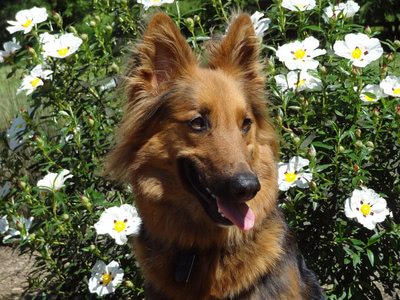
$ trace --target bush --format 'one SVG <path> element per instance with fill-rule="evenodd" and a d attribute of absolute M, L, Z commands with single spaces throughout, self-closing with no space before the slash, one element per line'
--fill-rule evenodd
<path fill-rule="evenodd" d="M 258 29 L 269 27 L 260 38 L 265 69 L 270 75 L 265 85 L 271 101 L 270 111 L 281 139 L 280 190 L 279 202 L 286 214 L 287 220 L 296 232 L 299 246 L 309 265 L 317 274 L 329 299 L 382 299 L 380 289 L 394 297 L 400 281 L 399 252 L 400 148 L 400 77 L 398 52 L 400 41 L 370 41 L 377 33 L 353 23 L 353 17 L 337 10 L 332 17 L 324 17 L 324 10 L 330 5 L 326 0 L 318 1 L 315 7 L 286 8 L 286 1 L 277 0 L 264 12 L 271 22 L 262 19 Z M 124 96 L 115 89 L 123 56 L 154 7 L 145 12 L 142 5 L 132 1 L 93 0 L 93 14 L 74 27 L 63 23 L 63 17 L 55 12 L 25 35 L 20 30 L 12 35 L 22 46 L 7 57 L 4 63 L 13 66 L 10 77 L 19 69 L 25 71 L 26 92 L 32 91 L 29 97 L 30 109 L 22 110 L 8 136 L 3 131 L 0 161 L 2 167 L 0 199 L 0 226 L 3 230 L 3 243 L 13 242 L 23 252 L 33 253 L 35 260 L 35 267 L 29 278 L 29 291 L 40 291 L 39 296 L 54 295 L 60 298 L 96 298 L 87 288 L 97 261 L 117 262 L 124 275 L 114 292 L 105 297 L 141 299 L 143 281 L 128 244 L 119 245 L 107 235 L 99 233 L 97 223 L 103 214 L 125 203 L 135 203 L 129 186 L 116 184 L 101 176 L 104 158 L 112 146 L 114 132 L 121 117 Z M 210 38 L 212 31 L 223 34 L 229 13 L 235 4 L 215 0 L 209 3 L 191 1 L 162 6 L 186 35 L 189 42 L 198 53 L 204 52 L 203 41 Z M 64 35 L 65 43 L 62 49 L 52 49 L 51 39 L 46 33 Z M 351 33 L 362 33 L 346 43 L 340 43 Z M 308 56 L 316 48 L 327 51 L 316 50 L 313 63 Z M 347 58 L 343 57 L 346 46 L 350 47 Z M 384 46 L 388 53 L 380 53 L 380 45 Z M 296 71 L 305 64 L 303 73 Z M 318 47 L 310 37 L 319 41 Z M 38 72 L 37 65 L 44 66 Z"/>

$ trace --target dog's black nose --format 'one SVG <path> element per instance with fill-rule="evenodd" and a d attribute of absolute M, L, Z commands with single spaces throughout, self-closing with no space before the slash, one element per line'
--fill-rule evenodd
<path fill-rule="evenodd" d="M 261 187 L 258 178 L 255 174 L 250 172 L 244 173 L 239 173 L 230 178 L 229 183 L 229 192 L 234 200 L 239 201 L 246 201 L 252 199 L 257 193 Z"/>

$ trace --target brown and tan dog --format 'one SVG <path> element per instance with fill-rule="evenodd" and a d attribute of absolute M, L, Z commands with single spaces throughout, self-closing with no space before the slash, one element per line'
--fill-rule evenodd
<path fill-rule="evenodd" d="M 249 15 L 242 14 L 234 20 L 227 35 L 210 47 L 207 65 L 202 66 L 171 19 L 161 12 L 152 18 L 141 42 L 135 49 L 125 84 L 129 99 L 119 135 L 120 140 L 110 157 L 108 171 L 132 184 L 136 198 L 136 204 L 143 221 L 141 232 L 134 242 L 135 252 L 146 279 L 146 300 L 277 299 L 325 299 L 312 272 L 306 268 L 302 257 L 297 251 L 290 232 L 277 205 L 277 175 L 278 141 L 273 128 L 267 117 L 264 89 L 265 80 L 259 60 L 259 47 Z"/>

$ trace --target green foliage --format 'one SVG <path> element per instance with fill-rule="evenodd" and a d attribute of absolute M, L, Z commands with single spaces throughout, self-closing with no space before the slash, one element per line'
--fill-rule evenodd
<path fill-rule="evenodd" d="M 279 195 L 279 202 L 296 233 L 299 246 L 309 265 L 317 274 L 330 299 L 381 299 L 377 283 L 390 295 L 394 294 L 400 280 L 399 254 L 400 164 L 400 106 L 399 98 L 385 96 L 376 102 L 366 103 L 360 100 L 361 90 L 367 84 L 377 84 L 389 74 L 400 75 L 397 53 L 400 46 L 392 41 L 381 41 L 393 55 L 383 57 L 363 68 L 355 68 L 345 59 L 334 54 L 333 44 L 349 33 L 363 32 L 364 28 L 345 18 L 324 22 L 321 10 L 329 4 L 323 0 L 312 11 L 294 12 L 284 9 L 278 0 L 265 11 L 271 22 L 262 42 L 262 54 L 265 69 L 269 74 L 266 85 L 272 103 L 270 110 L 281 139 L 281 161 L 286 162 L 293 156 L 309 157 L 313 179 L 308 189 L 293 187 Z M 62 23 L 53 16 L 26 35 L 20 32 L 15 35 L 23 48 L 5 62 L 12 65 L 12 73 L 21 70 L 27 74 L 38 64 L 45 64 L 53 71 L 51 79 L 44 80 L 44 85 L 34 91 L 28 100 L 35 113 L 20 112 L 26 124 L 20 149 L 12 152 L 9 147 L 10 140 L 3 131 L 0 163 L 4 171 L 0 176 L 1 187 L 8 181 L 13 187 L 0 201 L 0 216 L 7 215 L 11 227 L 18 227 L 23 238 L 14 242 L 22 252 L 34 253 L 36 268 L 29 278 L 29 290 L 40 290 L 40 295 L 57 295 L 63 298 L 95 299 L 88 289 L 88 281 L 96 260 L 117 261 L 124 270 L 124 282 L 107 298 L 142 299 L 142 280 L 129 245 L 119 246 L 108 236 L 98 235 L 93 227 L 105 208 L 125 203 L 134 203 L 129 186 L 119 185 L 101 176 L 102 164 L 112 145 L 114 132 L 122 115 L 124 95 L 106 85 L 119 78 L 123 58 L 132 40 L 137 39 L 145 18 L 155 10 L 146 11 L 135 1 L 92 0 L 84 3 L 83 10 L 93 6 L 93 10 L 72 27 L 65 19 Z M 190 44 L 199 54 L 204 51 L 203 42 L 211 37 L 211 31 L 223 34 L 230 9 L 247 2 L 246 8 L 251 14 L 258 8 L 258 2 L 244 1 L 231 1 L 224 3 L 216 0 L 208 2 L 201 1 L 185 2 L 162 6 L 186 35 Z M 322 90 L 280 90 L 274 76 L 288 73 L 286 66 L 275 57 L 276 48 L 294 39 L 302 40 L 312 35 L 320 41 L 319 49 L 327 49 L 326 55 L 318 57 L 321 67 L 311 73 L 322 81 Z M 388 217 L 372 231 L 345 216 L 344 203 L 359 186 L 367 186 L 385 198 L 393 217 Z M 72 32 L 84 41 L 77 52 L 65 58 L 43 58 L 38 35 L 45 32 L 56 33 Z M 65 187 L 44 193 L 37 186 L 37 181 L 50 172 L 58 173 L 63 169 L 69 170 L 73 176 L 65 182 Z M 22 216 L 34 216 L 29 232 L 15 221 Z M 65 16 L 76 11 L 67 4 Z"/>

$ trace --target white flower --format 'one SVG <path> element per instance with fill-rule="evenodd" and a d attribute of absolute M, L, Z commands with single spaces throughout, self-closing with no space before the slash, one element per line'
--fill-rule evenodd
<path fill-rule="evenodd" d="M 0 190 L 0 198 L 2 198 L 6 196 L 10 191 L 11 190 L 11 186 L 9 182 L 6 182 L 2 188 Z"/>
<path fill-rule="evenodd" d="M 384 221 L 387 215 L 389 215 L 389 211 L 386 206 L 386 200 L 378 195 L 374 190 L 363 187 L 361 190 L 354 190 L 351 197 L 345 200 L 345 213 L 348 218 L 356 218 L 358 222 L 368 229 L 373 230 L 377 223 Z"/>
<path fill-rule="evenodd" d="M 119 267 L 119 265 L 116 261 L 112 261 L 111 263 L 107 265 L 102 261 L 98 260 L 92 270 L 92 275 L 88 283 L 90 293 L 95 293 L 100 296 L 107 295 L 105 294 L 113 293 L 118 285 L 122 282 L 124 274 L 123 269 Z"/>
<path fill-rule="evenodd" d="M 385 94 L 395 97 L 400 97 L 400 77 L 392 76 L 394 75 L 390 75 L 385 78 L 385 79 L 381 81 L 380 86 Z"/>
<path fill-rule="evenodd" d="M 302 11 L 309 10 L 313 9 L 316 5 L 316 4 L 315 0 L 283 0 L 282 3 L 282 7 L 286 8 L 290 10 L 295 11 L 299 10 Z"/>
<path fill-rule="evenodd" d="M 365 102 L 375 102 L 379 100 L 383 95 L 382 89 L 381 89 L 379 85 L 375 85 L 369 84 L 362 89 L 360 95 L 360 99 Z M 366 94 L 364 93 L 369 93 L 375 95 L 375 97 L 374 98 L 369 96 Z"/>
<path fill-rule="evenodd" d="M 11 242 L 14 240 L 23 238 L 23 240 L 25 240 L 29 238 L 29 231 L 33 221 L 34 217 L 29 217 L 31 218 L 27 219 L 24 217 L 18 217 L 15 221 L 15 227 L 21 227 L 23 228 L 23 232 L 19 231 L 18 229 L 12 228 L 10 229 L 8 235 L 4 236 L 3 242 Z"/>
<path fill-rule="evenodd" d="M 127 235 L 133 234 L 137 234 L 140 228 L 141 220 L 137 212 L 136 208 L 128 204 L 124 204 L 119 207 L 112 207 L 105 210 L 100 217 L 99 221 L 94 225 L 94 226 L 98 235 L 105 234 L 109 234 L 115 240 L 118 245 L 124 245 L 127 241 Z"/>
<path fill-rule="evenodd" d="M 138 0 L 137 2 L 143 5 L 144 5 L 144 9 L 147 10 L 149 7 L 154 6 L 159 6 L 166 3 L 172 3 L 175 1 L 173 0 Z"/>
<path fill-rule="evenodd" d="M 319 41 L 312 36 L 307 38 L 303 41 L 296 41 L 278 47 L 276 54 L 279 60 L 285 63 L 286 67 L 291 70 L 299 69 L 303 70 L 312 69 L 317 69 L 319 62 L 313 58 L 325 54 L 326 50 L 321 49 L 317 49 L 319 45 Z"/>
<path fill-rule="evenodd" d="M 333 47 L 335 54 L 342 57 L 352 60 L 353 65 L 357 67 L 364 67 L 371 62 L 376 60 L 381 57 L 383 53 L 383 49 L 378 38 L 370 38 L 366 35 L 362 33 L 358 33 L 356 34 L 348 34 L 344 37 L 345 41 L 336 41 Z"/>
<path fill-rule="evenodd" d="M 82 43 L 82 39 L 76 37 L 71 33 L 64 34 L 60 35 L 51 35 L 46 32 L 40 35 L 40 40 L 43 45 L 43 54 L 45 57 L 49 56 L 59 58 L 63 58 L 67 57 L 76 52 Z"/>
<path fill-rule="evenodd" d="M 276 81 L 278 87 L 283 91 L 290 89 L 294 91 L 313 90 L 322 90 L 322 81 L 318 78 L 314 77 L 306 71 L 290 71 L 286 76 L 283 74 L 276 75 L 274 78 Z"/>
<path fill-rule="evenodd" d="M 269 28 L 269 23 L 270 25 L 271 21 L 269 18 L 262 18 L 264 15 L 265 14 L 257 11 L 255 13 L 250 16 L 256 35 L 256 37 L 261 38 L 263 37 L 265 31 Z"/>
<path fill-rule="evenodd" d="M 54 72 L 50 70 L 46 70 L 44 66 L 42 65 L 38 65 L 31 71 L 30 75 L 24 77 L 21 85 L 17 91 L 17 95 L 18 94 L 25 90 L 26 91 L 26 95 L 29 95 L 40 86 L 44 85 L 43 79 L 49 79 L 51 78 L 50 74 Z"/>
<path fill-rule="evenodd" d="M 26 10 L 22 10 L 17 13 L 15 17 L 17 21 L 6 21 L 13 26 L 8 26 L 6 29 L 12 34 L 17 31 L 24 31 L 24 34 L 29 33 L 32 29 L 34 25 L 43 22 L 47 20 L 48 15 L 45 8 L 40 8 L 35 7 Z"/>
<path fill-rule="evenodd" d="M 308 187 L 309 181 L 313 180 L 312 179 L 312 173 L 305 173 L 302 169 L 309 165 L 309 160 L 296 156 L 290 159 L 288 163 L 278 163 L 278 186 L 281 191 L 287 191 L 291 187 L 296 186 L 300 188 L 304 188 Z"/>
<path fill-rule="evenodd" d="M 12 41 L 5 42 L 3 45 L 4 51 L 2 50 L 0 50 L 0 63 L 4 62 L 7 58 L 13 54 L 22 47 L 20 45 L 18 42 L 17 43 L 15 38 L 14 37 Z"/>
<path fill-rule="evenodd" d="M 345 3 L 340 3 L 337 5 L 331 5 L 325 8 L 324 11 L 323 17 L 326 22 L 329 22 L 330 17 L 331 18 L 339 18 L 343 17 L 346 18 L 350 18 L 352 17 L 359 11 L 360 7 L 356 2 L 350 0 Z"/>
<path fill-rule="evenodd" d="M 41 189 L 47 191 L 53 191 L 57 192 L 58 191 L 63 187 L 66 185 L 64 184 L 66 180 L 73 177 L 73 175 L 69 173 L 71 172 L 65 169 L 58 173 L 49 173 L 42 179 L 38 181 L 37 186 Z"/>
<path fill-rule="evenodd" d="M 7 216 L 3 216 L 1 217 L 0 218 L 0 234 L 3 234 L 8 231 L 9 227 L 9 222 L 8 224 Z"/>

